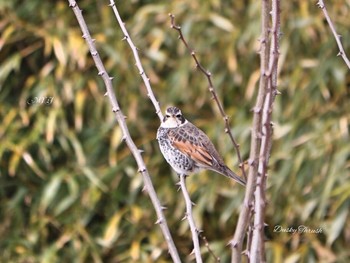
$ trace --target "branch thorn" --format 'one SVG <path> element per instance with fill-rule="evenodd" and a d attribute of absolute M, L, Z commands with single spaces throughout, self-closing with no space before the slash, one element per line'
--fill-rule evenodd
<path fill-rule="evenodd" d="M 162 219 L 158 218 L 155 223 L 156 224 L 161 224 L 162 223 Z"/>
<path fill-rule="evenodd" d="M 138 151 L 140 154 L 144 153 L 144 150 L 142 149 L 138 149 Z"/>

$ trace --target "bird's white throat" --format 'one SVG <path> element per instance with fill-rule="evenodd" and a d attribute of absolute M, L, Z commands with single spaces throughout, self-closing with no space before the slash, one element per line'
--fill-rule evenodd
<path fill-rule="evenodd" d="M 189 122 L 186 119 L 184 123 L 182 123 L 177 119 L 173 117 L 171 117 L 166 120 L 166 121 L 161 123 L 161 127 L 164 128 L 175 128 L 180 127 L 186 124 L 187 123 Z"/>

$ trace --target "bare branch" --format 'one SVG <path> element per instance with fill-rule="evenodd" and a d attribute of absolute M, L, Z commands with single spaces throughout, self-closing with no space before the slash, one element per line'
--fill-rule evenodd
<path fill-rule="evenodd" d="M 220 257 L 216 256 L 214 252 L 210 247 L 210 245 L 208 241 L 207 240 L 206 236 L 203 235 L 202 232 L 199 232 L 199 237 L 203 240 L 204 244 L 206 247 L 208 251 L 212 256 L 214 258 L 215 262 L 220 263 L 221 261 Z"/>
<path fill-rule="evenodd" d="M 249 170 L 247 187 L 244 202 L 245 206 L 242 208 L 234 237 L 231 242 L 232 246 L 232 262 L 241 262 L 242 245 L 246 228 L 250 217 L 253 213 L 253 226 L 249 233 L 247 242 L 248 246 L 246 252 L 250 262 L 266 262 L 265 255 L 263 229 L 264 231 L 264 217 L 266 202 L 265 192 L 268 163 L 272 144 L 272 133 L 271 116 L 275 97 L 278 93 L 277 88 L 278 60 L 279 52 L 280 18 L 280 4 L 279 0 L 272 0 L 272 25 L 271 32 L 269 29 L 269 19 L 270 9 L 268 0 L 262 0 L 262 16 L 261 25 L 262 33 L 260 39 L 260 70 L 261 74 L 258 94 L 256 104 L 254 108 L 254 114 L 251 146 L 250 159 L 251 166 Z M 271 33 L 271 41 L 269 41 L 269 32 Z M 245 204 L 253 204 L 252 208 Z"/>
<path fill-rule="evenodd" d="M 254 113 L 253 120 L 253 127 L 252 131 L 249 164 L 250 164 L 244 201 L 238 220 L 234 236 L 230 242 L 232 249 L 232 263 L 240 263 L 242 259 L 243 242 L 245 233 L 248 225 L 250 221 L 252 204 L 254 204 L 253 195 L 255 190 L 257 177 L 256 179 L 261 139 L 261 134 L 262 110 L 264 102 L 266 82 L 263 74 L 267 71 L 268 59 L 268 31 L 269 23 L 268 4 L 267 0 L 262 0 L 261 28 L 260 45 L 260 80 L 257 100 L 253 112 Z M 246 252 L 250 257 L 250 249 Z"/>
<path fill-rule="evenodd" d="M 188 192 L 186 186 L 186 175 L 182 174 L 179 175 L 180 179 L 180 184 L 183 195 L 185 200 L 186 208 L 186 213 L 185 217 L 188 221 L 192 235 L 192 237 L 194 248 L 194 252 L 196 260 L 197 263 L 201 263 L 202 261 L 198 236 L 199 231 L 198 230 L 195 224 L 192 213 L 192 203 Z"/>
<path fill-rule="evenodd" d="M 197 57 L 195 52 L 188 44 L 182 33 L 181 27 L 175 24 L 175 17 L 173 14 L 169 14 L 171 21 L 171 28 L 177 31 L 179 35 L 179 38 L 184 44 L 191 55 L 196 64 L 196 67 L 206 76 L 209 86 L 209 90 L 213 97 L 213 98 L 217 105 L 219 109 L 220 113 L 223 118 L 225 126 L 225 133 L 229 136 L 231 141 L 233 144 L 236 151 L 240 169 L 245 180 L 247 179 L 244 167 L 244 163 L 240 153 L 240 148 L 239 144 L 235 140 L 230 128 L 229 122 L 229 118 L 226 114 L 222 105 L 219 99 L 215 90 L 215 88 L 212 82 L 212 74 L 202 66 Z"/>
<path fill-rule="evenodd" d="M 112 80 L 107 73 L 105 68 L 95 47 L 94 42 L 91 37 L 81 11 L 76 2 L 72 0 L 68 0 L 69 4 L 73 11 L 77 19 L 83 34 L 83 37 L 86 41 L 89 47 L 93 59 L 98 70 L 98 75 L 102 77 L 106 87 L 108 97 L 117 121 L 123 133 L 123 137 L 138 165 L 138 170 L 142 175 L 146 191 L 149 195 L 157 215 L 157 222 L 160 226 L 164 237 L 168 245 L 169 252 L 174 262 L 179 263 L 181 262 L 176 248 L 169 230 L 166 219 L 163 213 L 164 206 L 162 207 L 156 193 L 147 169 L 139 149 L 136 146 L 129 133 L 124 116 L 120 108 L 113 89 Z"/>
<path fill-rule="evenodd" d="M 350 69 L 350 62 L 345 52 L 341 42 L 341 36 L 337 33 L 334 25 L 329 15 L 323 0 L 319 0 L 317 3 L 317 6 L 322 9 L 324 15 L 331 30 L 333 34 L 339 49 L 339 51 L 338 56 L 342 56 L 342 57 L 346 64 L 349 69 Z"/>
<path fill-rule="evenodd" d="M 264 77 L 267 79 L 266 95 L 264 98 L 264 104 L 262 114 L 262 119 L 261 128 L 262 132 L 260 154 L 257 178 L 257 182 L 255 192 L 254 221 L 253 234 L 250 252 L 251 258 L 250 257 L 251 262 L 266 262 L 264 242 L 264 222 L 266 202 L 266 198 L 265 194 L 266 190 L 266 182 L 268 165 L 272 143 L 272 133 L 271 116 L 273 108 L 273 104 L 277 91 L 278 58 L 279 54 L 279 44 L 280 22 L 280 0 L 272 0 L 272 13 L 271 11 L 272 18 L 271 41 L 269 57 L 269 67 L 267 72 Z"/>
<path fill-rule="evenodd" d="M 110 2 L 109 6 L 111 6 L 113 10 L 120 27 L 124 35 L 124 40 L 126 40 L 132 50 L 134 57 L 136 63 L 135 64 L 138 69 L 139 73 L 143 80 L 147 90 L 147 94 L 154 106 L 157 114 L 161 122 L 163 121 L 163 117 L 159 104 L 154 95 L 153 91 L 151 87 L 150 80 L 146 74 L 146 73 L 143 68 L 141 61 L 139 57 L 137 49 L 129 35 L 124 23 L 121 18 L 119 14 L 118 10 L 115 4 L 114 0 L 110 0 Z"/>

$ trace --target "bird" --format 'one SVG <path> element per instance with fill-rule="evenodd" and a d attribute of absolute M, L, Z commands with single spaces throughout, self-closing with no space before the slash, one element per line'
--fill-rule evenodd
<path fill-rule="evenodd" d="M 166 109 L 165 115 L 157 131 L 157 138 L 160 149 L 165 159 L 175 171 L 179 175 L 183 175 L 187 176 L 202 170 L 211 170 L 230 178 L 242 185 L 245 186 L 246 182 L 226 165 L 213 144 L 205 133 L 183 117 L 181 110 L 178 107 L 172 106 Z"/>

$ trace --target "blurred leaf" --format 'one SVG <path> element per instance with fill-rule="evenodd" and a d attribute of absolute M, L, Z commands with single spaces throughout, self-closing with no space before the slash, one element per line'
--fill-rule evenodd
<path fill-rule="evenodd" d="M 334 218 L 332 223 L 331 224 L 329 231 L 326 232 L 330 234 L 327 235 L 327 245 L 330 246 L 331 246 L 336 239 L 337 239 L 344 228 L 344 226 L 348 217 L 349 209 L 349 201 L 348 204 L 343 206 L 341 210 L 338 212 L 336 217 Z"/>
<path fill-rule="evenodd" d="M 61 41 L 63 40 L 53 37 L 53 39 L 52 39 L 54 51 L 57 58 L 60 63 L 65 66 L 67 62 L 67 59 L 65 49 Z"/>
<path fill-rule="evenodd" d="M 24 160 L 33 171 L 34 173 L 43 179 L 47 178 L 46 177 L 45 174 L 39 167 L 33 159 L 31 155 L 27 152 L 24 152 L 22 157 L 23 157 Z"/>
<path fill-rule="evenodd" d="M 9 74 L 13 71 L 18 71 L 21 61 L 22 58 L 21 58 L 20 54 L 14 54 L 14 55 L 5 60 L 1 65 L 0 76 L 0 92 L 3 88 L 3 85 L 4 81 L 8 78 Z"/>
<path fill-rule="evenodd" d="M 70 141 L 72 145 L 75 152 L 78 164 L 84 166 L 86 162 L 86 158 L 82 147 L 81 143 L 76 136 L 72 131 L 68 131 L 67 136 L 67 137 Z"/>
<path fill-rule="evenodd" d="M 104 184 L 103 183 L 91 169 L 87 167 L 83 167 L 82 170 L 82 171 L 91 182 L 103 191 L 106 192 L 108 191 L 108 187 Z"/>
<path fill-rule="evenodd" d="M 140 259 L 140 252 L 141 254 L 140 247 L 140 242 L 138 241 L 133 241 L 131 245 L 130 254 L 131 257 L 133 261 L 139 261 Z"/>
<path fill-rule="evenodd" d="M 86 92 L 83 90 L 81 90 L 77 92 L 75 99 L 75 116 L 74 114 L 75 122 L 75 128 L 77 132 L 80 132 L 82 128 L 83 124 L 83 112 L 84 106 L 86 99 Z"/>
<path fill-rule="evenodd" d="M 57 119 L 58 111 L 56 110 L 54 111 L 50 111 L 48 118 L 46 132 L 46 140 L 49 144 L 53 142 L 55 136 L 55 132 L 57 129 L 56 124 L 57 126 Z"/>
<path fill-rule="evenodd" d="M 20 161 L 22 156 L 18 149 L 15 153 L 14 151 L 11 157 L 9 162 L 8 173 L 12 176 L 14 176 L 15 175 Z"/>
<path fill-rule="evenodd" d="M 104 232 L 104 236 L 99 241 L 100 244 L 106 247 L 109 247 L 117 240 L 121 233 L 119 225 L 122 218 L 124 216 L 125 210 L 120 210 L 122 211 L 117 211 L 109 220 L 106 226 L 106 228 Z"/>
<path fill-rule="evenodd" d="M 232 32 L 234 29 L 233 25 L 232 25 L 231 21 L 217 14 L 213 13 L 209 15 L 210 19 L 215 25 L 224 30 L 228 32 Z"/>
<path fill-rule="evenodd" d="M 42 212 L 40 213 L 45 213 L 48 207 L 58 195 L 59 189 L 61 185 L 62 181 L 62 174 L 60 173 L 56 173 L 50 177 L 50 179 L 47 185 L 44 189 L 42 197 L 40 202 L 39 209 Z"/>
<path fill-rule="evenodd" d="M 57 216 L 66 210 L 69 209 L 78 198 L 79 196 L 79 188 L 78 184 L 74 178 L 67 178 L 66 181 L 68 188 L 68 194 L 57 203 L 57 205 L 54 210 L 54 215 Z"/>
<path fill-rule="evenodd" d="M 296 253 L 293 254 L 287 257 L 284 261 L 286 263 L 296 263 L 300 261 L 300 255 Z"/>

